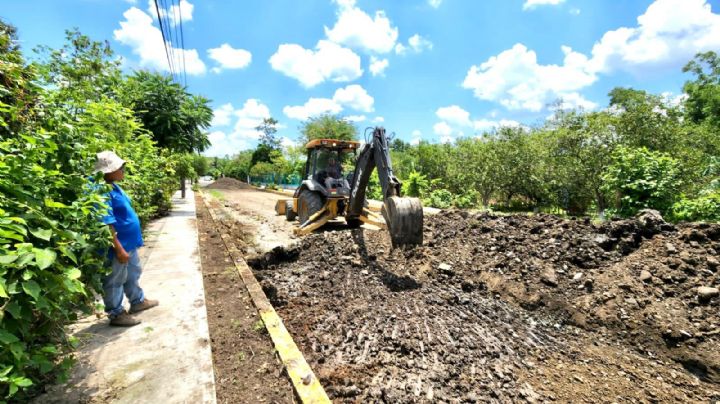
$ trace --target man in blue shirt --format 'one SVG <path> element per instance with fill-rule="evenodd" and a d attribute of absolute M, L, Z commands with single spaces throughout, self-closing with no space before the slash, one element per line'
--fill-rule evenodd
<path fill-rule="evenodd" d="M 95 170 L 103 172 L 105 181 L 113 187 L 108 195 L 108 211 L 101 221 L 108 225 L 113 236 L 113 244 L 108 253 L 108 265 L 113 271 L 103 279 L 104 300 L 105 310 L 112 326 L 133 326 L 139 324 L 140 320 L 130 315 L 159 305 L 158 300 L 145 299 L 143 291 L 138 283 L 142 271 L 138 251 L 143 244 L 140 221 L 132 206 L 129 198 L 116 182 L 121 181 L 124 177 L 124 171 L 125 161 L 111 151 L 104 151 L 97 154 Z M 123 294 L 127 297 L 131 305 L 128 313 L 123 306 Z"/>

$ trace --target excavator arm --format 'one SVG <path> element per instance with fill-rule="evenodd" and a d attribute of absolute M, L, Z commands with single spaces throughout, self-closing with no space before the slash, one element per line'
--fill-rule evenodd
<path fill-rule="evenodd" d="M 389 150 L 388 140 L 383 127 L 376 127 L 373 132 L 372 140 L 365 144 L 358 157 L 350 190 L 350 196 L 346 216 L 351 219 L 358 219 L 363 213 L 367 188 L 373 169 L 377 169 L 383 197 L 383 206 L 382 213 L 389 230 L 393 246 L 400 246 L 421 245 L 423 238 L 423 210 L 419 199 L 401 197 L 401 183 L 393 173 Z"/>

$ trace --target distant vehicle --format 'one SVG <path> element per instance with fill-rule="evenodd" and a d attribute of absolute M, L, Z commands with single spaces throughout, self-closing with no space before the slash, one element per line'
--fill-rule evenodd
<path fill-rule="evenodd" d="M 205 182 L 209 182 L 214 181 L 214 178 L 211 176 L 203 176 L 199 178 L 201 179 L 200 180 Z"/>

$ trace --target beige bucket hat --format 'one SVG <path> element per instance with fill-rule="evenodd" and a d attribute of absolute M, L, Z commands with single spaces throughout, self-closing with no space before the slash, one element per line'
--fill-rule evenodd
<path fill-rule="evenodd" d="M 117 154 L 112 151 L 103 151 L 97 154 L 97 159 L 95 163 L 95 172 L 100 171 L 104 174 L 108 174 L 114 172 L 118 170 L 125 164 L 125 160 L 121 159 Z"/>

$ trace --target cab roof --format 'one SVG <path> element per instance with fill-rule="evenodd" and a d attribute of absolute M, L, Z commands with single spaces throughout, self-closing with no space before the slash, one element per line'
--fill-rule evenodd
<path fill-rule="evenodd" d="M 355 149 L 360 146 L 360 142 L 346 140 L 330 139 L 313 139 L 305 145 L 306 149 L 313 149 L 321 147 L 325 148 L 336 149 Z"/>

